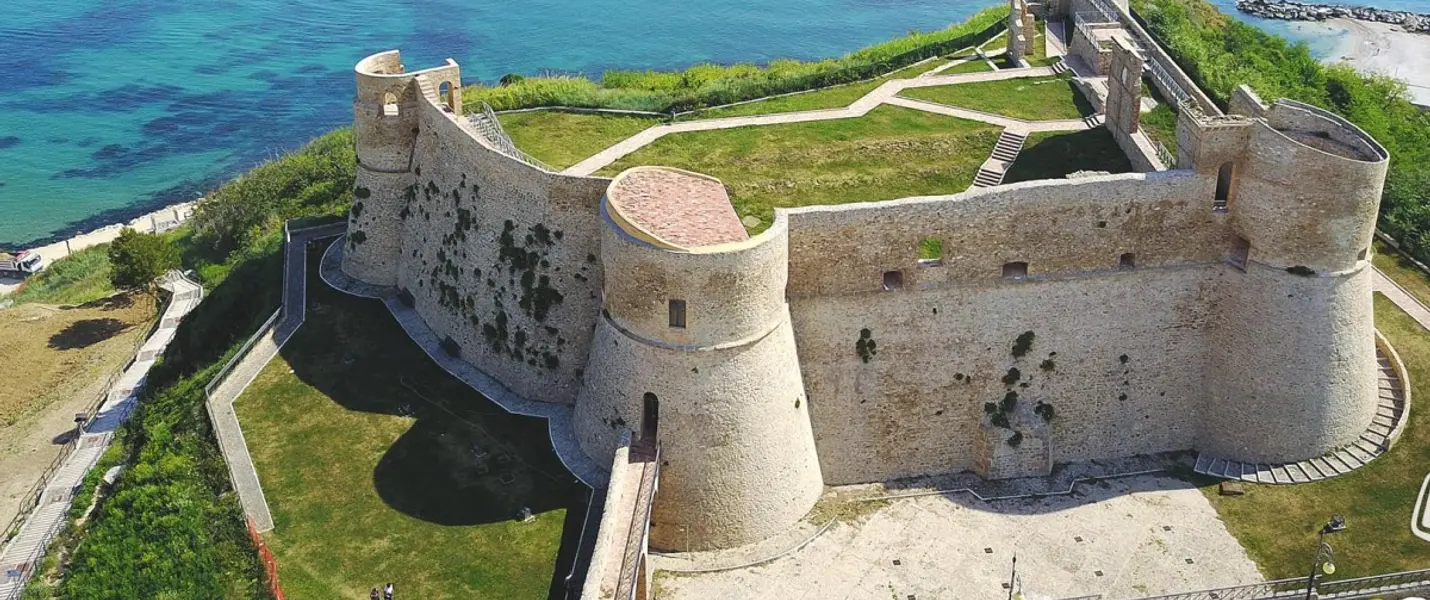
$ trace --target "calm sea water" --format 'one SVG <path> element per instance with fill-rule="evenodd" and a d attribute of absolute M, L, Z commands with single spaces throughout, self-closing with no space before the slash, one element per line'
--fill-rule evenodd
<path fill-rule="evenodd" d="M 292 148 L 351 119 L 352 65 L 365 54 L 391 48 L 402 48 L 406 65 L 420 69 L 449 56 L 461 62 L 466 79 L 492 81 L 509 72 L 535 73 L 547 70 L 596 74 L 610 67 L 675 68 L 702 61 L 724 62 L 832 56 L 915 29 L 933 29 L 961 20 L 991 2 L 983 0 L 522 0 L 20 0 L 7 0 L 0 40 L 0 246 L 18 247 L 123 219 L 175 201 L 191 199 L 212 185 L 270 156 Z M 1390 0 L 1408 9 L 1430 10 L 1430 0 Z"/>

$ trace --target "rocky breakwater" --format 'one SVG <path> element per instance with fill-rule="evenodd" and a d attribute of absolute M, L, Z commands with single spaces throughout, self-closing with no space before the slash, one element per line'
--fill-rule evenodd
<path fill-rule="evenodd" d="M 1430 15 L 1403 11 L 1385 10 L 1371 7 L 1328 4 L 1311 4 L 1280 0 L 1238 0 L 1236 6 L 1241 11 L 1258 17 L 1297 21 L 1322 21 L 1330 19 L 1342 18 L 1399 25 L 1407 31 L 1430 34 Z"/>

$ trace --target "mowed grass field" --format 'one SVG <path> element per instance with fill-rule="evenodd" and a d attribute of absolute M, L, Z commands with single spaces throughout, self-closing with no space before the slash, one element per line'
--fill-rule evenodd
<path fill-rule="evenodd" d="M 668 135 L 599 171 L 603 175 L 613 175 L 633 166 L 654 165 L 678 167 L 721 178 L 730 192 L 733 206 L 740 217 L 756 216 L 761 222 L 750 231 L 761 231 L 772 223 L 774 208 L 886 200 L 919 195 L 959 193 L 969 186 L 980 164 L 987 158 L 1000 132 L 996 126 L 891 106 L 880 106 L 862 118 L 741 128 Z"/>
<path fill-rule="evenodd" d="M 1095 114 L 1095 109 L 1074 86 L 1070 77 L 1052 76 L 966 83 L 953 85 L 906 89 L 900 94 L 904 97 L 1032 121 L 1078 119 Z"/>
<path fill-rule="evenodd" d="M 513 416 L 437 367 L 407 336 L 379 302 L 343 296 L 315 278 L 309 284 L 309 315 L 302 329 L 235 404 L 277 526 L 266 538 L 276 557 L 285 594 L 290 600 L 366 599 L 369 588 L 393 581 L 400 598 L 546 599 L 564 534 L 579 529 L 587 491 L 561 465 L 550 448 L 544 420 Z M 525 524 L 516 519 L 522 507 L 530 508 L 536 519 Z M 568 527 L 568 509 L 576 524 Z"/>
<path fill-rule="evenodd" d="M 25 415 L 41 410 L 57 401 L 67 400 L 79 391 L 108 376 L 128 360 L 155 317 L 155 305 L 151 297 L 140 294 L 128 294 L 97 300 L 78 306 L 58 306 L 34 304 L 20 304 L 0 311 L 0 355 L 9 374 L 0 387 L 0 428 L 10 426 Z"/>
<path fill-rule="evenodd" d="M 567 168 L 645 129 L 660 123 L 660 119 L 634 116 L 584 114 L 555 111 L 531 111 L 498 115 L 503 129 L 521 150 L 557 169 Z"/>

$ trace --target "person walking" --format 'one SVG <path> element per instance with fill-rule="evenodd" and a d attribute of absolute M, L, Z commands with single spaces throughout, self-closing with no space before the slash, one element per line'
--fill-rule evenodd
<path fill-rule="evenodd" d="M 394 600 L 394 585 L 391 583 L 387 583 L 384 589 L 383 594 L 383 600 Z"/>
<path fill-rule="evenodd" d="M 380 600 L 380 595 L 377 587 L 373 587 L 375 588 L 371 588 L 370 595 L 370 600 Z"/>

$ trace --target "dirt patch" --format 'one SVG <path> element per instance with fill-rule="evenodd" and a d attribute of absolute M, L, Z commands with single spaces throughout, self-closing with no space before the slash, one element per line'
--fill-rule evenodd
<path fill-rule="evenodd" d="M 0 371 L 5 375 L 0 388 L 0 526 L 9 521 L 21 496 L 32 486 L 72 434 L 73 415 L 88 408 L 111 373 L 126 363 L 155 316 L 155 303 L 146 296 L 110 298 L 74 308 L 27 304 L 0 310 Z"/>

